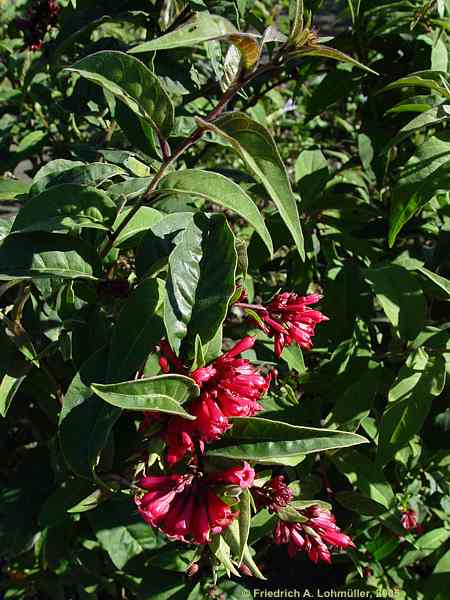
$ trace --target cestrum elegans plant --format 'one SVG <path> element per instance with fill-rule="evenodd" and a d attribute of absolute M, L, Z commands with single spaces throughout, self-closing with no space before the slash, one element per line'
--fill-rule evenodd
<path fill-rule="evenodd" d="M 60 429 L 50 446 L 65 503 L 69 492 L 78 498 L 75 512 L 89 511 L 92 527 L 119 572 L 125 568 L 135 543 L 103 534 L 123 525 L 120 517 L 107 527 L 102 520 L 119 506 L 124 520 L 141 517 L 144 542 L 154 549 L 176 544 L 177 555 L 186 556 L 184 571 L 265 578 L 253 555 L 250 532 L 255 518 L 276 544 L 286 545 L 290 557 L 303 553 L 313 562 L 332 562 L 332 551 L 353 548 L 352 539 L 337 527 L 330 504 L 303 495 L 301 481 L 289 481 L 288 470 L 309 456 L 365 443 L 367 439 L 353 432 L 292 424 L 281 409 L 278 416 L 265 405 L 281 392 L 276 370 L 286 368 L 286 352 L 300 364 L 303 350 L 312 350 L 314 336 L 327 318 L 317 307 L 326 291 L 312 281 L 307 295 L 279 288 L 256 298 L 247 277 L 248 261 L 246 236 L 238 236 L 237 222 L 259 239 L 270 257 L 275 249 L 262 209 L 245 186 L 232 179 L 232 163 L 224 171 L 195 168 L 195 154 L 215 145 L 225 147 L 243 162 L 249 175 L 264 188 L 266 202 L 281 217 L 287 244 L 295 247 L 297 261 L 306 259 L 298 203 L 275 141 L 265 125 L 233 107 L 253 81 L 271 77 L 307 56 L 331 58 L 367 70 L 360 62 L 322 43 L 299 3 L 295 8 L 288 36 L 271 27 L 261 35 L 239 32 L 226 18 L 201 11 L 167 29 L 162 36 L 129 46 L 128 51 L 100 50 L 64 66 L 59 75 L 75 86 L 82 82 L 102 95 L 101 119 L 109 119 L 105 144 L 119 125 L 137 153 L 104 152 L 102 159 L 88 164 L 56 158 L 37 171 L 26 199 L 0 248 L 0 276 L 12 303 L 2 315 L 3 330 L 19 356 L 4 412 L 33 369 L 39 368 L 57 406 L 46 406 Z M 159 78 L 152 67 L 162 52 L 213 42 L 230 45 L 223 66 L 222 94 L 213 108 L 183 111 L 170 81 Z M 51 2 L 51 17 L 29 42 L 35 51 L 59 12 Z M 48 329 L 33 338 L 38 323 L 46 321 Z"/>

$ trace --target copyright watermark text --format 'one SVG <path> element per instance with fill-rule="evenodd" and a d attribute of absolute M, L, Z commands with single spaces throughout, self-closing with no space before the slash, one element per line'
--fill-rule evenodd
<path fill-rule="evenodd" d="M 308 599 L 363 599 L 394 598 L 398 595 L 398 590 L 389 590 L 385 589 L 375 590 L 366 590 L 355 588 L 351 588 L 344 590 L 331 589 L 325 590 L 310 588 L 301 589 L 291 588 L 280 588 L 271 590 L 256 588 L 248 592 L 248 596 L 250 596 L 256 600 L 292 598 Z"/>

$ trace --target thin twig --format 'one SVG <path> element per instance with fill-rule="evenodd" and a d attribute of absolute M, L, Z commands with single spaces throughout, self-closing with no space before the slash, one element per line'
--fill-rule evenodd
<path fill-rule="evenodd" d="M 202 136 L 204 132 L 204 128 L 200 126 L 176 148 L 171 156 L 167 156 L 160 168 L 150 183 L 146 191 L 138 202 L 134 206 L 110 237 L 107 243 L 101 251 L 100 256 L 105 257 L 113 247 L 116 240 L 120 234 L 131 221 L 136 214 L 140 207 L 147 203 L 153 196 L 159 183 L 165 175 L 167 171 L 188 148 L 197 142 Z M 244 76 L 226 90 L 222 97 L 214 109 L 205 117 L 204 121 L 211 122 L 215 120 L 225 109 L 230 100 L 235 96 L 240 89 L 256 77 L 264 73 L 273 69 L 274 65 L 270 64 L 262 67 Z"/>

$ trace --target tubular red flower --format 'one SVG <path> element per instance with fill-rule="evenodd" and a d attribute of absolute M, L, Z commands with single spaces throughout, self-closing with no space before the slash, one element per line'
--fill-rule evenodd
<path fill-rule="evenodd" d="M 139 486 L 148 491 L 142 495 L 136 495 L 135 502 L 143 520 L 153 527 L 157 527 L 171 539 L 200 544 L 209 543 L 212 534 L 217 534 L 229 526 L 239 513 L 220 499 L 215 490 L 218 481 L 234 482 L 239 480 L 239 473 L 248 473 L 243 479 L 242 488 L 246 487 L 250 475 L 248 471 L 250 467 L 246 463 L 241 467 L 234 467 L 222 473 L 214 473 L 215 479 L 198 477 L 191 474 L 150 477 L 144 477 L 139 482 Z"/>
<path fill-rule="evenodd" d="M 316 505 L 303 509 L 298 509 L 299 514 L 307 519 L 305 522 L 290 522 L 279 520 L 274 531 L 275 544 L 288 544 L 288 553 L 291 558 L 299 551 L 305 551 L 308 557 L 312 562 L 317 563 L 321 561 L 331 563 L 331 555 L 329 547 L 334 547 L 342 549 L 355 546 L 350 537 L 342 532 L 336 524 L 334 516 L 329 511 Z"/>
<path fill-rule="evenodd" d="M 246 336 L 241 340 L 234 345 L 231 349 L 224 354 L 218 360 L 225 360 L 229 359 L 234 358 L 240 354 L 250 349 L 254 346 L 256 339 L 254 336 Z"/>
<path fill-rule="evenodd" d="M 167 458 L 170 465 L 177 462 L 194 449 L 194 441 L 198 440 L 200 446 L 218 439 L 231 427 L 228 418 L 235 416 L 253 416 L 262 409 L 258 401 L 268 388 L 271 376 L 263 376 L 257 372 L 248 360 L 236 357 L 241 353 L 253 347 L 256 338 L 247 336 L 235 344 L 230 350 L 208 365 L 193 371 L 190 375 L 201 388 L 201 394 L 185 408 L 197 418 L 192 422 L 175 416 L 169 420 L 167 430 L 163 437 L 168 445 Z M 168 360 L 174 364 L 174 359 L 163 342 L 161 348 Z"/>
<path fill-rule="evenodd" d="M 142 478 L 139 482 L 139 486 L 149 491 L 140 498 L 136 498 L 136 503 L 140 513 L 144 520 L 152 526 L 156 526 L 161 519 L 163 519 L 168 512 L 172 502 L 177 494 L 179 494 L 192 480 L 193 476 L 189 475 L 171 475 L 167 476 L 152 476 Z"/>
<path fill-rule="evenodd" d="M 250 487 L 254 484 L 255 473 L 253 468 L 246 462 L 244 462 L 242 467 L 236 466 L 230 468 L 225 471 L 217 473 L 213 473 L 209 478 L 209 480 L 227 484 L 238 485 L 242 490 Z"/>
<path fill-rule="evenodd" d="M 260 311 L 256 310 L 261 320 L 255 324 L 268 335 L 274 338 L 275 355 L 279 358 L 285 346 L 291 345 L 294 341 L 300 346 L 308 350 L 312 348 L 312 338 L 315 333 L 315 328 L 318 323 L 329 319 L 320 312 L 309 308 L 309 304 L 315 304 L 323 297 L 319 294 L 312 294 L 305 296 L 300 296 L 293 292 L 284 292 L 277 295 L 267 306 L 263 307 Z"/>
<path fill-rule="evenodd" d="M 407 510 L 402 512 L 401 523 L 404 529 L 408 531 L 416 528 L 417 526 L 417 512 L 411 509 Z"/>
<path fill-rule="evenodd" d="M 166 459 L 168 464 L 172 465 L 179 461 L 184 457 L 186 453 L 193 453 L 195 450 L 193 425 L 191 421 L 176 416 L 169 419 L 164 436 L 168 450 L 167 449 Z"/>
<path fill-rule="evenodd" d="M 207 391 L 197 399 L 192 402 L 189 408 L 189 412 L 196 416 L 196 420 L 193 424 L 196 436 L 204 442 L 211 442 L 221 437 L 231 426 L 218 405 Z"/>

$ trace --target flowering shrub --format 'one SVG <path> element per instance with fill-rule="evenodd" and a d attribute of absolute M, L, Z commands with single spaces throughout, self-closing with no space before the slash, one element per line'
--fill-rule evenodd
<path fill-rule="evenodd" d="M 241 597 L 255 589 L 335 590 L 360 590 L 385 597 L 443 600 L 450 573 L 450 526 L 448 369 L 449 231 L 448 188 L 449 153 L 448 2 L 348 1 L 337 17 L 335 37 L 320 31 L 324 2 L 218 2 L 150 3 L 146 0 L 111 2 L 19 0 L 1 5 L 0 79 L 2 156 L 0 238 L 0 413 L 1 473 L 0 524 L 1 592 L 6 600 L 43 598 L 164 600 Z"/>

